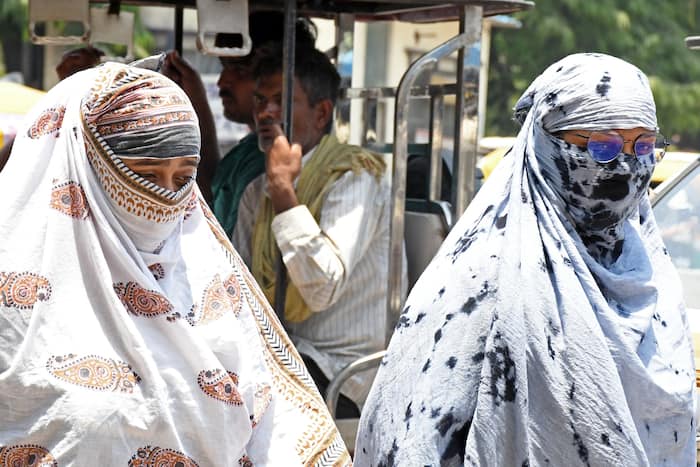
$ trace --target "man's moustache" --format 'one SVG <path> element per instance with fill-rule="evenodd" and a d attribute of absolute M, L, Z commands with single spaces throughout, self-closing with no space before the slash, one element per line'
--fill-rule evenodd
<path fill-rule="evenodd" d="M 258 126 L 266 126 L 279 125 L 284 131 L 284 124 L 273 119 L 265 119 L 258 122 Z"/>

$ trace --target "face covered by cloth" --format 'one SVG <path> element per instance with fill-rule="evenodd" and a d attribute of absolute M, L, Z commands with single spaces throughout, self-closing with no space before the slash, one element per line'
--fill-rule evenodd
<path fill-rule="evenodd" d="M 533 165 L 538 167 L 544 181 L 545 191 L 563 215 L 571 221 L 592 255 L 605 263 L 611 263 L 620 253 L 624 234 L 623 223 L 637 212 L 640 201 L 647 191 L 654 165 L 653 159 L 641 159 L 632 154 L 621 154 L 612 162 L 603 164 L 595 161 L 585 149 L 568 143 L 554 135 L 565 130 L 607 131 L 616 129 L 645 128 L 654 131 L 657 126 L 653 96 L 646 76 L 635 66 L 619 59 L 601 54 L 574 54 L 552 65 L 534 81 L 516 104 L 515 116 L 523 125 L 521 132 L 525 132 L 527 153 Z"/>
<path fill-rule="evenodd" d="M 187 96 L 176 84 L 158 73 L 141 68 L 110 65 L 105 68 L 104 79 L 98 80 L 84 99 L 81 108 L 88 157 L 112 208 L 112 212 L 141 253 L 158 253 L 181 221 L 194 184 L 194 178 L 175 192 L 154 184 L 128 168 L 124 161 L 132 159 L 168 159 L 180 157 L 199 157 L 200 135 L 196 114 Z"/>
<path fill-rule="evenodd" d="M 665 249 L 646 192 L 651 168 L 648 159 L 622 154 L 608 164 L 596 163 L 586 151 L 566 144 L 559 131 L 616 130 L 625 134 L 656 129 L 654 104 L 646 77 L 635 67 L 609 55 L 575 54 L 558 61 L 537 78 L 519 101 L 515 111 L 523 125 L 513 147 L 483 185 L 411 291 L 363 409 L 355 451 L 357 465 L 612 465 L 694 465 L 696 456 L 695 375 L 692 346 L 678 275 Z"/>
<path fill-rule="evenodd" d="M 114 465 L 312 465 L 318 459 L 326 459 L 329 465 L 349 465 L 349 455 L 298 353 L 193 182 L 174 185 L 144 170 L 130 158 L 164 163 L 167 167 L 195 159 L 199 149 L 198 124 L 188 100 L 173 82 L 152 72 L 114 62 L 79 72 L 57 84 L 27 115 L 26 126 L 18 133 L 8 165 L 0 173 L 0 285 L 0 462 L 33 457 L 45 465 L 109 466 Z M 127 163 L 161 187 L 127 170 Z M 179 177 L 178 171 L 161 171 Z"/>

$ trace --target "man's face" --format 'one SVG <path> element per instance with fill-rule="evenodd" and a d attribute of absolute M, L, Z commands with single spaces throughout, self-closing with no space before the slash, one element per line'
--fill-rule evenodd
<path fill-rule="evenodd" d="M 237 58 L 226 58 L 221 60 L 223 68 L 217 83 L 219 90 L 219 94 L 221 98 L 225 117 L 230 120 L 239 123 L 253 125 L 253 90 L 255 86 L 255 81 L 252 76 L 250 60 Z"/>
<path fill-rule="evenodd" d="M 282 95 L 283 83 L 282 72 L 260 77 L 257 82 L 253 95 L 255 109 L 254 114 L 256 129 L 258 136 L 259 147 L 264 152 L 268 151 L 278 133 L 273 126 L 278 125 L 282 126 Z M 319 104 L 311 106 L 307 95 L 300 84 L 299 80 L 295 79 L 294 85 L 293 124 L 293 142 L 300 143 L 304 154 L 317 145 L 323 135 L 323 130 L 325 126 L 325 118 L 320 115 Z"/>

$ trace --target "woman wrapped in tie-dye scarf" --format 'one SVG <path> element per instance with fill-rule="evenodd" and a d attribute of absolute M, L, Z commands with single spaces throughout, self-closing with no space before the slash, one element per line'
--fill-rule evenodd
<path fill-rule="evenodd" d="M 635 66 L 603 54 L 575 54 L 554 64 L 535 80 L 516 105 L 516 116 L 523 124 L 514 146 L 470 205 L 410 295 L 364 409 L 356 447 L 356 466 L 410 465 L 527 466 L 695 466 L 694 371 L 692 350 L 678 276 L 662 243 L 646 193 L 654 163 L 655 106 L 647 78 Z M 625 145 L 605 164 L 592 158 L 610 151 L 610 146 L 590 146 L 593 132 L 611 133 Z M 636 143 L 651 134 L 651 146 Z"/>
<path fill-rule="evenodd" d="M 155 72 L 117 64 L 107 64 L 72 76 L 55 87 L 29 116 L 27 127 L 17 139 L 9 163 L 0 175 L 0 448 L 0 466 L 183 466 L 348 465 L 350 459 L 337 431 L 299 357 L 255 283 L 203 201 L 194 182 L 200 139 L 196 116 L 185 94 L 171 81 Z"/>

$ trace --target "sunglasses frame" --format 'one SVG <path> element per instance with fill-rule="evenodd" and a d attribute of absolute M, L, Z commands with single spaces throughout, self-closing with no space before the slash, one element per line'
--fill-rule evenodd
<path fill-rule="evenodd" d="M 637 151 L 636 145 L 639 139 L 646 136 L 654 135 L 655 139 L 654 148 L 652 152 L 654 155 L 654 161 L 657 162 L 663 157 L 669 144 L 664 135 L 657 130 L 653 133 L 643 133 L 639 135 L 633 140 L 625 140 L 623 136 L 617 132 L 612 130 L 607 131 L 592 131 L 588 136 L 577 133 L 573 133 L 578 137 L 586 139 L 586 149 L 592 159 L 601 164 L 606 164 L 615 161 L 623 151 L 624 145 L 626 143 L 633 143 L 633 147 L 636 158 L 642 158 L 647 156 L 650 154 L 638 154 Z M 619 151 L 611 158 L 607 160 L 599 160 L 594 154 L 590 147 L 591 137 L 595 134 L 600 134 L 613 135 L 618 136 L 622 144 Z M 660 136 L 663 148 L 658 148 L 657 143 Z M 657 156 L 657 149 L 661 149 L 661 154 Z"/>

